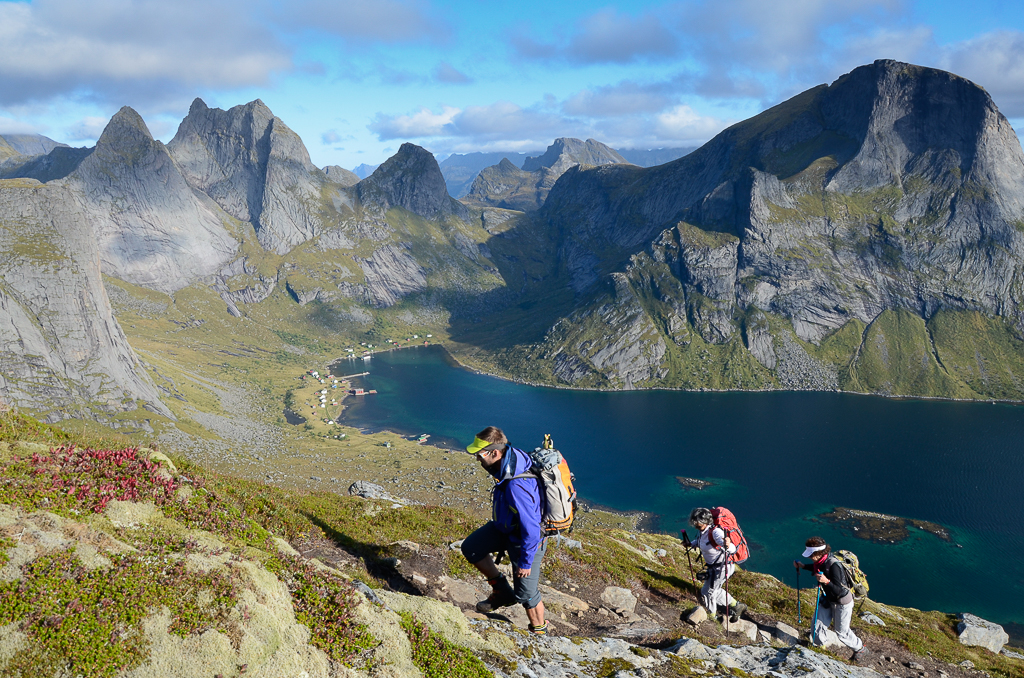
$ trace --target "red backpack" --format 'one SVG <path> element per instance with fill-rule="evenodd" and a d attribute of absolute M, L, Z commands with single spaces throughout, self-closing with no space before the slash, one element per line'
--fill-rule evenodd
<path fill-rule="evenodd" d="M 749 547 L 733 513 L 725 507 L 716 507 L 711 509 L 714 526 L 722 529 L 726 536 L 737 549 L 735 553 L 729 555 L 729 562 L 737 564 L 745 562 L 749 557 Z M 709 541 L 717 547 L 723 546 L 715 543 L 713 529 L 709 535 Z"/>

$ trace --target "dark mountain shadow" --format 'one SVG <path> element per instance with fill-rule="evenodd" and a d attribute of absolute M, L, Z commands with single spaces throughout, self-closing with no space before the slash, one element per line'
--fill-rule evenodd
<path fill-rule="evenodd" d="M 389 557 L 386 546 L 376 545 L 358 541 L 339 531 L 321 519 L 311 513 L 301 512 L 312 523 L 321 529 L 337 548 L 342 550 L 351 556 L 363 561 L 370 575 L 386 583 L 390 590 L 415 595 L 423 595 L 421 589 L 404 576 L 395 568 L 394 561 Z"/>
<path fill-rule="evenodd" d="M 83 160 L 93 153 L 95 147 L 85 148 L 75 148 L 58 146 L 45 155 L 35 156 L 23 164 L 8 170 L 0 177 L 5 179 L 22 178 L 32 178 L 44 183 L 64 178 L 76 170 Z"/>

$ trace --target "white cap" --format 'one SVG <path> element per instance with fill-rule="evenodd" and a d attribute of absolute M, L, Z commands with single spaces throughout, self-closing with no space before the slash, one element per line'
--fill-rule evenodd
<path fill-rule="evenodd" d="M 808 546 L 804 551 L 802 555 L 805 558 L 810 557 L 817 552 L 822 550 L 826 548 L 825 544 L 820 546 L 814 547 Z"/>

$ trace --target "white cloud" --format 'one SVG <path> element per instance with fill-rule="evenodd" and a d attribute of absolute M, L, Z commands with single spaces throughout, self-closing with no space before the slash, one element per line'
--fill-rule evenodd
<path fill-rule="evenodd" d="M 388 116 L 379 113 L 368 127 L 382 141 L 394 139 L 412 139 L 439 136 L 445 133 L 454 118 L 460 113 L 460 109 L 452 107 L 444 106 L 441 113 L 435 113 L 426 108 L 422 108 L 414 114 L 401 116 Z"/>
<path fill-rule="evenodd" d="M 985 34 L 971 40 L 953 44 L 943 48 L 938 61 L 943 68 L 965 77 L 986 88 L 1002 112 L 1009 117 L 1024 117 L 1024 32 L 1003 30 Z"/>
<path fill-rule="evenodd" d="M 376 43 L 436 43 L 447 39 L 451 32 L 447 25 L 432 15 L 429 4 L 421 0 L 292 0 L 286 4 L 271 0 L 77 0 L 0 0 L 0 105 L 82 98 L 117 106 L 128 102 L 143 111 L 179 109 L 185 107 L 198 90 L 238 89 L 268 85 L 275 74 L 287 72 L 324 73 L 323 63 L 311 62 L 296 63 L 296 49 L 309 44 L 311 35 L 330 36 L 332 47 L 343 51 Z"/>
<path fill-rule="evenodd" d="M 33 125 L 15 119 L 4 117 L 0 117 L 0 134 L 31 134 L 38 133 L 38 128 Z"/>
<path fill-rule="evenodd" d="M 85 117 L 74 124 L 67 132 L 68 139 L 72 141 L 86 141 L 91 142 L 97 140 L 101 135 L 108 122 L 109 118 L 99 117 Z"/>
<path fill-rule="evenodd" d="M 322 143 L 326 145 L 330 145 L 335 144 L 341 141 L 341 137 L 336 130 L 332 129 L 322 133 L 321 138 Z"/>
<path fill-rule="evenodd" d="M 661 18 L 649 12 L 636 17 L 617 11 L 613 8 L 604 8 L 582 19 L 570 31 L 563 31 L 571 35 L 560 43 L 545 43 L 527 35 L 524 29 L 516 30 L 509 39 L 514 51 L 524 58 L 541 60 L 560 59 L 579 64 L 618 63 L 623 64 L 637 61 L 666 59 L 676 55 L 679 50 L 678 39 Z"/>
<path fill-rule="evenodd" d="M 680 145 L 691 145 L 707 141 L 729 123 L 718 119 L 699 115 L 688 106 L 678 105 L 663 110 L 652 107 L 649 111 L 616 111 L 611 106 L 604 111 L 617 114 L 607 116 L 567 115 L 563 111 L 572 108 L 567 101 L 558 112 L 543 104 L 525 108 L 510 102 L 500 101 L 486 106 L 471 106 L 461 109 L 446 106 L 440 114 L 424 109 L 406 116 L 387 116 L 379 114 L 370 128 L 382 140 L 393 139 L 414 140 L 438 153 L 496 150 L 533 150 L 546 147 L 557 137 L 593 138 L 618 148 L 649 148 Z M 586 96 L 577 95 L 569 99 L 577 106 Z M 622 91 L 628 91 L 632 85 L 626 85 Z"/>
<path fill-rule="evenodd" d="M 667 92 L 665 84 L 643 85 L 633 82 L 625 81 L 617 84 L 588 90 L 583 90 L 569 97 L 563 105 L 563 111 L 571 115 L 597 117 L 631 115 L 629 114 L 655 112 L 665 109 L 673 100 Z"/>
<path fill-rule="evenodd" d="M 0 1 L 0 104 L 45 99 L 59 95 L 78 94 L 120 102 L 132 94 L 150 100 L 180 96 L 181 89 L 203 87 L 239 87 L 266 83 L 272 71 L 291 67 L 290 54 L 242 3 L 181 0 L 171 3 L 148 0 L 95 0 L 86 4 L 70 0 L 37 0 L 33 4 Z"/>
<path fill-rule="evenodd" d="M 396 43 L 401 42 L 439 42 L 449 39 L 451 31 L 447 23 L 432 14 L 428 3 L 418 0 L 294 0 L 281 5 L 275 18 L 283 24 L 297 30 L 330 33 L 359 43 L 374 42 Z"/>
<path fill-rule="evenodd" d="M 626 63 L 643 59 L 659 59 L 674 56 L 678 50 L 677 40 L 659 18 L 651 14 L 635 17 L 607 8 L 599 11 L 580 22 L 578 32 L 572 37 L 566 51 L 569 60 L 580 63 Z"/>
<path fill-rule="evenodd" d="M 679 105 L 656 116 L 654 129 L 657 139 L 667 142 L 677 142 L 685 145 L 703 143 L 725 128 L 729 123 L 715 118 L 699 115 L 690 107 L 686 105 Z"/>

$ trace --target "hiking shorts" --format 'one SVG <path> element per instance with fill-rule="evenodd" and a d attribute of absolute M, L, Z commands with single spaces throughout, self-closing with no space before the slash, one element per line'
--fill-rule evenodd
<path fill-rule="evenodd" d="M 476 530 L 465 539 L 461 547 L 462 553 L 470 563 L 475 564 L 491 554 L 506 551 L 509 560 L 513 565 L 513 587 L 516 599 L 526 609 L 533 609 L 542 601 L 538 588 L 542 558 L 546 550 L 546 539 L 542 539 L 534 558 L 529 576 L 524 578 L 517 577 L 515 565 L 520 555 L 520 547 L 512 544 L 506 535 L 499 530 L 492 520 Z"/>

